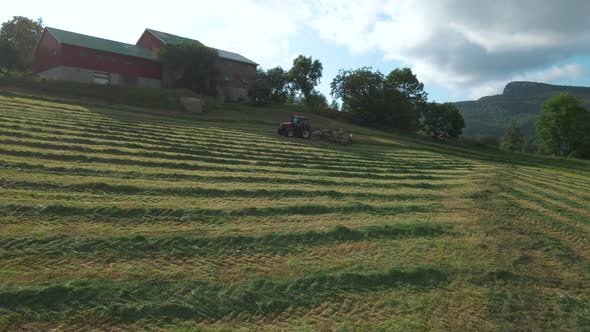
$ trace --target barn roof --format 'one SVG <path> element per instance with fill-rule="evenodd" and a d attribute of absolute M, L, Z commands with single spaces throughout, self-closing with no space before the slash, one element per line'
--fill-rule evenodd
<path fill-rule="evenodd" d="M 204 46 L 202 43 L 196 40 L 191 39 L 163 32 L 158 31 L 151 29 L 146 29 L 147 31 L 151 33 L 159 39 L 164 43 L 170 45 L 176 45 L 186 43 L 196 43 L 199 45 Z"/>
<path fill-rule="evenodd" d="M 54 28 L 46 27 L 47 31 L 53 35 L 60 43 L 70 45 L 105 51 L 113 53 L 154 60 L 154 56 L 149 49 L 136 45 L 129 44 L 81 34 L 58 29 Z"/>
<path fill-rule="evenodd" d="M 152 60 L 156 59 L 152 51 L 139 45 L 134 45 L 96 37 L 86 35 L 49 27 L 45 29 L 54 36 L 60 43 L 104 51 Z M 145 29 L 165 43 L 171 45 L 176 45 L 184 43 L 196 43 L 203 46 L 199 41 L 179 36 L 150 29 Z M 256 63 L 237 53 L 216 49 L 220 57 L 229 60 L 255 65 Z"/>
<path fill-rule="evenodd" d="M 167 33 L 151 29 L 147 29 L 145 30 L 151 33 L 159 39 L 166 44 L 171 45 L 176 45 L 184 43 L 196 43 L 200 45 L 204 45 L 202 43 L 196 40 Z M 226 59 L 234 61 L 256 65 L 258 64 L 237 53 L 216 49 L 218 52 L 220 57 Z"/>

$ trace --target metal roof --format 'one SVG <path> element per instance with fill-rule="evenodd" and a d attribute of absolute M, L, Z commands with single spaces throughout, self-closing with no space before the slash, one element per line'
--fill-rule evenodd
<path fill-rule="evenodd" d="M 201 46 L 205 46 L 202 43 L 196 40 L 191 39 L 158 31 L 151 29 L 146 29 L 147 31 L 151 33 L 163 42 L 163 43 L 171 45 L 176 45 L 186 43 L 195 43 Z"/>
<path fill-rule="evenodd" d="M 218 52 L 220 57 L 226 59 L 250 64 L 254 65 L 258 65 L 258 64 L 250 60 L 239 54 L 232 52 L 216 49 Z"/>
<path fill-rule="evenodd" d="M 152 51 L 139 45 L 133 45 L 101 38 L 81 34 L 54 28 L 46 27 L 46 30 L 54 36 L 60 43 L 82 47 L 131 56 L 152 60 L 156 60 Z M 175 45 L 185 43 L 196 43 L 203 46 L 199 41 L 150 29 L 145 29 L 166 44 Z M 220 57 L 229 60 L 256 65 L 256 63 L 237 53 L 216 49 Z"/>
<path fill-rule="evenodd" d="M 176 45 L 184 43 L 196 43 L 204 46 L 201 42 L 192 39 L 179 36 L 151 29 L 145 29 L 166 44 L 172 45 Z M 237 53 L 216 49 L 220 57 L 226 59 L 239 62 L 255 65 L 258 64 Z"/>
<path fill-rule="evenodd" d="M 129 44 L 95 37 L 76 33 L 58 29 L 46 27 L 47 31 L 53 35 L 60 43 L 70 45 L 105 51 L 108 52 L 142 58 L 151 60 L 155 60 L 153 53 L 148 49 L 141 46 Z"/>

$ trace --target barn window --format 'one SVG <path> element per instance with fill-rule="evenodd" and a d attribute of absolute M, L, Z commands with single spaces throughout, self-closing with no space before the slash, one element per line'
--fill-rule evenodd
<path fill-rule="evenodd" d="M 95 84 L 104 85 L 109 85 L 110 83 L 110 73 L 106 72 L 100 72 L 96 71 L 98 72 L 94 72 L 93 77 L 93 81 Z"/>
<path fill-rule="evenodd" d="M 82 50 L 81 50 L 79 54 L 81 57 L 84 57 L 88 55 L 86 51 Z"/>
<path fill-rule="evenodd" d="M 103 60 L 103 56 L 101 55 L 96 55 L 96 60 L 98 61 L 102 61 Z"/>
<path fill-rule="evenodd" d="M 118 60 L 114 57 L 111 57 L 111 62 L 116 63 L 117 61 Z"/>

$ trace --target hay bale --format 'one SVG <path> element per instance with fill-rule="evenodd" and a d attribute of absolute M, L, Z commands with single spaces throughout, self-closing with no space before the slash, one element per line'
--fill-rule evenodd
<path fill-rule="evenodd" d="M 203 102 L 201 99 L 197 98 L 193 98 L 182 97 L 180 100 L 185 109 L 189 112 L 194 113 L 202 113 L 203 111 Z"/>

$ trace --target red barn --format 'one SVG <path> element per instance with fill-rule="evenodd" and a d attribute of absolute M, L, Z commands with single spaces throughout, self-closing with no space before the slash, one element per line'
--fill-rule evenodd
<path fill-rule="evenodd" d="M 51 79 L 89 83 L 118 85 L 123 84 L 145 87 L 161 87 L 163 74 L 163 65 L 156 61 L 151 51 L 143 47 L 84 35 L 53 28 L 45 28 L 35 51 L 35 71 L 39 76 Z"/>
<path fill-rule="evenodd" d="M 217 68 L 221 75 L 220 84 L 217 86 L 218 94 L 227 100 L 234 101 L 246 100 L 248 97 L 248 84 L 256 79 L 256 71 L 258 64 L 237 53 L 216 49 L 219 55 L 217 63 Z M 136 44 L 151 50 L 160 48 L 169 45 L 177 45 L 185 43 L 195 43 L 203 46 L 199 41 L 151 29 L 146 29 Z M 174 77 L 164 74 L 164 84 L 170 84 L 174 82 Z"/>
<path fill-rule="evenodd" d="M 34 54 L 35 62 L 35 73 L 40 76 L 51 79 L 100 84 L 127 85 L 146 87 L 160 87 L 174 82 L 166 73 L 163 65 L 156 60 L 153 50 L 169 45 L 175 45 L 183 43 L 201 43 L 191 39 L 149 29 L 145 30 L 136 45 L 128 44 L 80 34 L 48 27 L 44 29 Z M 221 74 L 221 82 L 217 88 L 219 95 L 225 100 L 234 101 L 247 100 L 248 84 L 255 80 L 257 64 L 250 60 L 236 53 L 221 50 L 217 50 L 219 55 L 216 67 Z"/>

